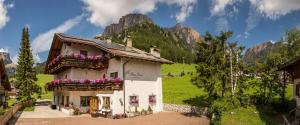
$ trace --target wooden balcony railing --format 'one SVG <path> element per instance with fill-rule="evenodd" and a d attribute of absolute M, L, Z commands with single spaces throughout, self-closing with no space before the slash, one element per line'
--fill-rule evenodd
<path fill-rule="evenodd" d="M 123 82 L 124 81 L 119 78 L 101 78 L 103 79 L 91 80 L 86 80 L 88 79 L 82 80 L 73 80 L 69 79 L 61 80 L 55 80 L 46 84 L 47 89 L 50 91 L 58 90 L 63 88 L 64 89 L 70 90 L 73 91 L 84 91 L 89 90 L 87 91 L 96 90 L 122 90 L 122 86 Z"/>
<path fill-rule="evenodd" d="M 74 55 L 76 56 L 59 56 L 54 59 L 49 63 L 47 69 L 49 70 L 46 72 L 51 73 L 56 73 L 67 68 L 72 67 L 81 68 L 96 69 L 100 69 L 108 67 L 108 62 L 106 58 L 102 57 L 86 57 L 78 56 Z"/>

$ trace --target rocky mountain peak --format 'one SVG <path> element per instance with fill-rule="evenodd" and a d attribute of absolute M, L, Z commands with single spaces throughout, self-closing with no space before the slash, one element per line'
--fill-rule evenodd
<path fill-rule="evenodd" d="M 175 39 L 183 41 L 190 46 L 188 46 L 193 52 L 195 49 L 195 47 L 197 43 L 201 42 L 201 38 L 202 39 L 199 33 L 195 30 L 189 27 L 187 27 L 180 23 L 179 23 L 174 26 L 169 28 L 164 28 L 165 31 L 170 33 L 173 34 Z"/>
<path fill-rule="evenodd" d="M 4 51 L 0 51 L 0 58 L 3 59 L 3 60 L 6 66 L 6 64 L 11 64 L 12 62 L 11 57 L 10 59 L 10 54 L 9 53 Z"/>
<path fill-rule="evenodd" d="M 245 62 L 250 63 L 248 64 L 252 64 L 257 60 L 259 60 L 265 58 L 268 53 L 269 52 L 276 47 L 276 43 L 275 43 L 272 41 L 268 41 L 264 42 L 260 44 L 254 46 L 254 47 L 247 49 L 246 54 L 245 52 L 244 58 Z"/>
<path fill-rule="evenodd" d="M 120 18 L 118 23 L 116 24 L 112 24 L 106 27 L 103 33 L 101 34 L 105 36 L 106 35 L 111 35 L 116 33 L 120 33 L 121 31 L 127 27 L 130 27 L 135 25 L 138 24 L 145 22 L 148 22 L 153 23 L 152 19 L 151 19 L 145 15 L 141 14 L 130 14 L 126 15 Z"/>

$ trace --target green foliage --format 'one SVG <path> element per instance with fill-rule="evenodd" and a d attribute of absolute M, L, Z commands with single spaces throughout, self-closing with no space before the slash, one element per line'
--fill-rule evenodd
<path fill-rule="evenodd" d="M 0 107 L 0 116 L 5 114 L 6 111 L 7 110 L 2 107 Z"/>
<path fill-rule="evenodd" d="M 34 62 L 32 54 L 30 47 L 29 34 L 28 28 L 26 26 L 23 30 L 21 43 L 19 51 L 18 63 L 16 71 L 16 88 L 18 88 L 20 92 L 18 93 L 20 94 L 19 99 L 23 100 L 24 99 L 31 99 L 33 94 L 33 93 L 37 93 L 40 92 L 40 88 L 39 87 L 35 82 L 37 80 L 36 75 L 36 73 L 33 67 Z"/>
<path fill-rule="evenodd" d="M 42 74 L 38 74 L 37 77 L 38 80 L 36 82 L 37 85 L 42 88 L 41 91 L 41 98 L 44 99 L 52 99 L 53 97 L 53 92 L 51 91 L 47 91 L 45 88 L 46 83 L 50 82 L 54 79 L 53 76 L 53 75 Z"/>
<path fill-rule="evenodd" d="M 220 98 L 214 101 L 213 102 L 210 107 L 209 110 L 209 111 L 216 117 L 212 119 L 212 124 L 220 124 L 220 123 L 222 116 L 223 113 L 233 109 L 235 108 L 239 108 L 240 107 L 240 103 L 238 99 L 233 97 L 222 97 L 224 98 Z"/>
<path fill-rule="evenodd" d="M 43 74 L 45 69 L 46 62 L 42 62 L 44 63 L 37 63 L 35 67 L 34 68 L 37 74 Z"/>
<path fill-rule="evenodd" d="M 23 111 L 28 112 L 33 112 L 35 108 L 35 106 L 33 105 L 29 106 L 28 106 L 23 109 Z"/>
<path fill-rule="evenodd" d="M 191 63 L 195 60 L 195 55 L 185 46 L 183 41 L 181 40 L 175 40 L 172 36 L 173 34 L 164 31 L 163 29 L 156 25 L 148 22 L 145 22 L 128 28 L 127 29 L 122 31 L 121 33 L 112 35 L 112 41 L 117 43 L 124 44 L 123 40 L 128 33 L 132 38 L 133 46 L 144 51 L 149 52 L 151 46 L 157 46 L 161 51 L 161 57 L 171 60 L 175 62 L 183 62 L 183 58 L 186 63 Z"/>
<path fill-rule="evenodd" d="M 219 97 L 224 97 L 226 93 L 231 93 L 231 95 L 234 95 L 236 89 L 238 79 L 237 76 L 243 74 L 239 74 L 243 67 L 242 62 L 236 61 L 241 57 L 241 53 L 244 48 L 239 46 L 235 43 L 228 43 L 227 41 L 231 36 L 233 32 L 223 32 L 218 36 L 213 36 L 207 32 L 204 38 L 204 42 L 200 43 L 198 47 L 197 54 L 197 61 L 196 59 L 197 65 L 196 69 L 198 74 L 192 79 L 193 84 L 200 88 L 204 88 L 204 91 L 208 93 L 209 97 L 216 99 Z M 234 74 L 237 77 L 233 77 Z M 230 90 L 232 91 L 227 91 Z"/>

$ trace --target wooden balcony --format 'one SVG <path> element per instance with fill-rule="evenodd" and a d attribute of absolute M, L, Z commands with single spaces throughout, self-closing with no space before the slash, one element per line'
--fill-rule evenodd
<path fill-rule="evenodd" d="M 48 73 L 54 74 L 69 68 L 72 67 L 79 68 L 96 69 L 103 69 L 108 67 L 108 61 L 106 60 L 89 60 L 77 59 L 67 58 L 63 58 L 54 64 L 50 66 L 48 66 Z"/>

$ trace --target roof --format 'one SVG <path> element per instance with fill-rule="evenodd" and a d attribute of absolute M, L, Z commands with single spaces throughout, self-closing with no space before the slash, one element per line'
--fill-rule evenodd
<path fill-rule="evenodd" d="M 54 50 L 60 50 L 63 42 L 67 42 L 84 44 L 94 46 L 104 51 L 113 55 L 114 56 L 125 57 L 129 58 L 138 59 L 156 62 L 161 63 L 172 64 L 173 62 L 168 60 L 161 57 L 154 56 L 154 55 L 144 51 L 137 49 L 137 48 L 125 46 L 121 44 L 111 42 L 107 42 L 102 40 L 94 39 L 87 39 L 69 35 L 60 33 L 55 33 L 54 36 L 52 43 L 51 48 L 49 52 L 47 63 L 48 65 L 48 61 L 52 59 L 58 55 L 59 53 L 59 51 L 54 52 L 56 51 Z"/>
<path fill-rule="evenodd" d="M 298 56 L 292 59 L 280 66 L 279 65 L 279 70 L 289 70 L 290 69 L 297 64 L 299 64 L 300 62 L 300 56 Z"/>

